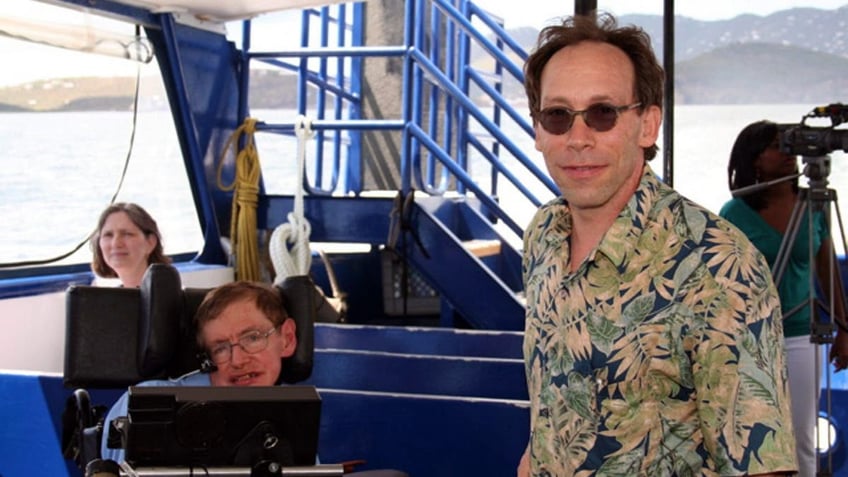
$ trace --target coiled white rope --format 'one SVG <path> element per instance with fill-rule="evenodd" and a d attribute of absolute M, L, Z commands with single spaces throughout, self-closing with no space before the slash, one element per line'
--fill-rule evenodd
<path fill-rule="evenodd" d="M 311 225 L 304 216 L 303 207 L 304 181 L 306 154 L 306 144 L 314 135 L 311 125 L 311 120 L 300 114 L 295 123 L 295 132 L 298 140 L 297 161 L 297 185 L 295 193 L 293 210 L 287 215 L 288 223 L 282 223 L 272 233 L 269 244 L 269 252 L 275 273 L 274 284 L 281 284 L 287 277 L 305 275 L 309 273 L 311 265 L 311 251 L 309 243 L 309 237 L 311 233 Z"/>

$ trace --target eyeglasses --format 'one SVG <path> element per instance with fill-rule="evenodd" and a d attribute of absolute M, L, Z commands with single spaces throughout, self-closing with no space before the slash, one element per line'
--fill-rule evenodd
<path fill-rule="evenodd" d="M 539 113 L 539 122 L 546 131 L 554 135 L 562 135 L 570 130 L 577 115 L 581 116 L 587 126 L 599 132 L 610 131 L 616 124 L 618 116 L 623 112 L 640 107 L 642 103 L 638 102 L 629 105 L 615 106 L 604 103 L 593 104 L 584 110 L 573 110 L 560 106 L 545 108 Z"/>
<path fill-rule="evenodd" d="M 254 354 L 262 351 L 268 347 L 268 337 L 278 329 L 274 327 L 266 332 L 254 331 L 248 332 L 239 337 L 236 343 L 224 342 L 215 344 L 209 351 L 209 356 L 212 361 L 217 364 L 222 364 L 230 361 L 232 357 L 232 348 L 239 345 L 247 354 Z"/>

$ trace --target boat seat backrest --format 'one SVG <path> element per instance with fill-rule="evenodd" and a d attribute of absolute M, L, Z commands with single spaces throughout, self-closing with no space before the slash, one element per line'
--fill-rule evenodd
<path fill-rule="evenodd" d="M 64 371 L 63 383 L 67 387 L 108 388 L 124 388 L 144 380 L 176 377 L 201 367 L 193 322 L 194 313 L 209 289 L 192 288 L 182 289 L 178 271 L 170 265 L 152 264 L 147 271 L 139 289 L 76 286 L 69 288 L 66 295 L 66 322 Z M 313 326 L 316 307 L 315 287 L 309 277 L 289 277 L 277 287 L 282 295 L 289 315 L 295 319 L 298 345 L 294 355 L 284 360 L 281 381 L 295 384 L 311 375 L 313 350 Z"/>

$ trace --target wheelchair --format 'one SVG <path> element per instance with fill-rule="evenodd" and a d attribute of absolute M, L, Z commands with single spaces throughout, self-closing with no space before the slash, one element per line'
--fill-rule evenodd
<path fill-rule="evenodd" d="M 74 286 L 68 289 L 66 296 L 66 341 L 63 382 L 65 387 L 74 390 L 68 399 L 62 422 L 62 447 L 65 458 L 72 461 L 85 475 L 117 475 L 111 461 L 102 461 L 100 453 L 102 439 L 111 439 L 109 447 L 120 447 L 120 437 L 105 427 L 106 406 L 93 405 L 90 390 L 125 390 L 141 381 L 174 378 L 202 368 L 201 352 L 196 343 L 193 317 L 208 289 L 182 288 L 179 272 L 171 265 L 153 264 L 148 269 L 139 289 Z M 323 297 L 307 275 L 288 278 L 276 287 L 282 295 L 288 313 L 296 322 L 297 348 L 292 356 L 284 359 L 279 383 L 295 384 L 308 378 L 312 370 L 314 345 L 313 332 L 316 316 L 324 306 Z M 263 461 L 239 470 L 230 468 L 228 475 L 247 475 L 251 476 L 290 475 L 278 462 Z M 326 476 L 348 475 L 362 460 L 339 464 L 321 465 L 302 469 L 297 475 Z M 121 463 L 122 475 L 145 475 L 144 469 L 126 469 L 127 463 Z M 405 475 L 394 471 L 353 472 L 357 475 Z M 161 469 L 153 469 L 149 475 L 161 475 Z M 193 475 L 188 468 L 184 475 Z"/>

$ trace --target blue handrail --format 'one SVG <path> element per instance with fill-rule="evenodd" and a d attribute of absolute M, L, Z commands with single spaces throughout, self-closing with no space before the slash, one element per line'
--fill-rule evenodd
<path fill-rule="evenodd" d="M 524 60 L 528 55 L 505 30 L 502 24 L 469 0 L 408 0 L 405 5 L 404 44 L 397 46 L 365 46 L 361 32 L 350 32 L 361 20 L 347 24 L 349 4 L 303 11 L 301 46 L 293 50 L 254 52 L 246 48 L 246 57 L 299 74 L 298 91 L 298 112 L 306 115 L 310 86 L 315 110 L 311 125 L 316 132 L 316 150 L 310 167 L 312 180 L 303 185 L 309 193 L 321 195 L 361 193 L 363 184 L 359 169 L 361 162 L 359 133 L 366 131 L 402 131 L 400 165 L 401 189 L 405 194 L 415 187 L 432 195 L 443 195 L 452 184 L 459 193 L 473 192 L 492 211 L 520 235 L 522 229 L 503 210 L 494 198 L 501 177 L 509 181 L 531 203 L 538 206 L 541 202 L 500 157 L 507 152 L 537 180 L 556 196 L 558 187 L 502 130 L 502 121 L 508 118 L 530 137 L 535 133 L 526 115 L 518 112 L 503 94 L 503 75 L 523 83 L 523 72 L 510 56 Z M 376 57 L 403 58 L 402 107 L 400 118 L 362 119 L 361 89 L 362 59 Z M 485 188 L 475 182 L 468 173 L 471 152 L 492 165 L 491 182 Z M 469 65 L 472 47 L 480 49 L 494 61 L 492 73 L 481 72 Z M 259 122 L 258 131 L 294 135 L 295 123 Z M 486 114 L 470 97 L 471 86 L 477 87 L 493 104 L 492 110 Z M 479 134 L 470 130 L 472 119 L 494 142 L 487 148 Z M 322 185 L 327 171 L 324 165 L 324 152 L 332 154 L 329 185 Z M 319 22 L 318 46 L 310 33 L 313 18 Z M 352 4 L 354 15 L 363 15 L 362 4 Z M 485 34 L 471 19 L 478 20 L 488 30 Z M 336 71 L 331 75 L 328 63 L 333 58 Z M 344 155 L 347 161 L 347 170 L 341 175 Z M 343 188 L 338 182 L 341 176 L 346 178 Z"/>
<path fill-rule="evenodd" d="M 472 116 L 530 171 L 538 178 L 548 184 L 552 191 L 556 191 L 556 186 L 526 155 L 499 127 L 485 116 L 469 98 L 464 94 L 421 53 L 416 50 L 412 50 L 409 55 L 414 59 L 414 63 L 439 81 L 439 85 L 443 88 L 459 103 L 465 108 L 466 112 Z"/>
<path fill-rule="evenodd" d="M 522 229 L 494 200 L 491 196 L 481 189 L 477 184 L 466 172 L 459 168 L 431 138 L 428 134 L 415 124 L 410 124 L 406 127 L 412 135 L 431 149 L 434 155 L 440 159 L 445 166 L 460 180 L 464 181 L 469 188 L 475 193 L 484 204 L 488 207 L 512 229 L 515 233 L 520 234 Z"/>

